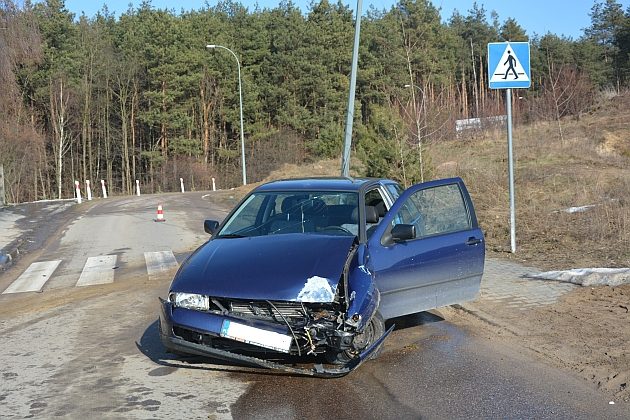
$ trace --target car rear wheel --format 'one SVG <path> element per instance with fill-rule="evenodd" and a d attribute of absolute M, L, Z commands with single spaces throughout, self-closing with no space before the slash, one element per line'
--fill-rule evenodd
<path fill-rule="evenodd" d="M 338 364 L 345 364 L 359 355 L 362 351 L 370 346 L 384 334 L 385 330 L 384 320 L 378 310 L 372 317 L 362 333 L 356 335 L 353 341 L 352 348 L 350 349 L 339 352 L 331 352 L 327 354 L 327 358 L 331 363 Z M 377 357 L 381 350 L 380 348 L 369 356 L 371 360 Z"/>

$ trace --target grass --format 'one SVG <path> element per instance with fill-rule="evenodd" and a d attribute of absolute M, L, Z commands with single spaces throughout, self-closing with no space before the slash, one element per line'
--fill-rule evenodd
<path fill-rule="evenodd" d="M 517 254 L 507 254 L 510 248 L 507 161 L 507 136 L 503 130 L 483 134 L 469 140 L 454 140 L 431 145 L 429 149 L 439 177 L 456 175 L 464 178 L 473 198 L 481 225 L 486 233 L 489 251 L 536 265 L 542 268 L 556 269 L 593 266 L 616 267 L 630 267 L 630 123 L 630 95 L 607 100 L 591 113 L 576 119 L 562 119 L 564 137 L 562 142 L 555 121 L 514 127 L 514 136 Z M 587 211 L 570 213 L 566 209 L 580 206 L 590 206 Z"/>

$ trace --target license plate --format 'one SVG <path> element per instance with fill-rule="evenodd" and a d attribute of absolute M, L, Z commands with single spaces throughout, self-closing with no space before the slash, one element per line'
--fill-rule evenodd
<path fill-rule="evenodd" d="M 292 337 L 287 335 L 282 334 L 257 328 L 227 320 L 223 320 L 220 336 L 242 342 L 286 353 L 288 353 L 291 345 Z"/>

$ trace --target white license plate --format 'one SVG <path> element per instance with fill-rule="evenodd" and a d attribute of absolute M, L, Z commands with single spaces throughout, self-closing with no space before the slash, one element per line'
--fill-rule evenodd
<path fill-rule="evenodd" d="M 290 336 L 249 326 L 231 321 L 227 319 L 223 321 L 220 336 L 242 342 L 270 349 L 286 353 L 288 353 L 291 345 L 292 337 Z"/>

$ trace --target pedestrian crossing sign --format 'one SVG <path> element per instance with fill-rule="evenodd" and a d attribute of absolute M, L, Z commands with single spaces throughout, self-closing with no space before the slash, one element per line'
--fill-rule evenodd
<path fill-rule="evenodd" d="M 489 88 L 494 89 L 523 88 L 529 88 L 531 84 L 530 63 L 530 51 L 529 42 L 504 42 L 500 43 L 488 43 L 488 72 Z"/>

